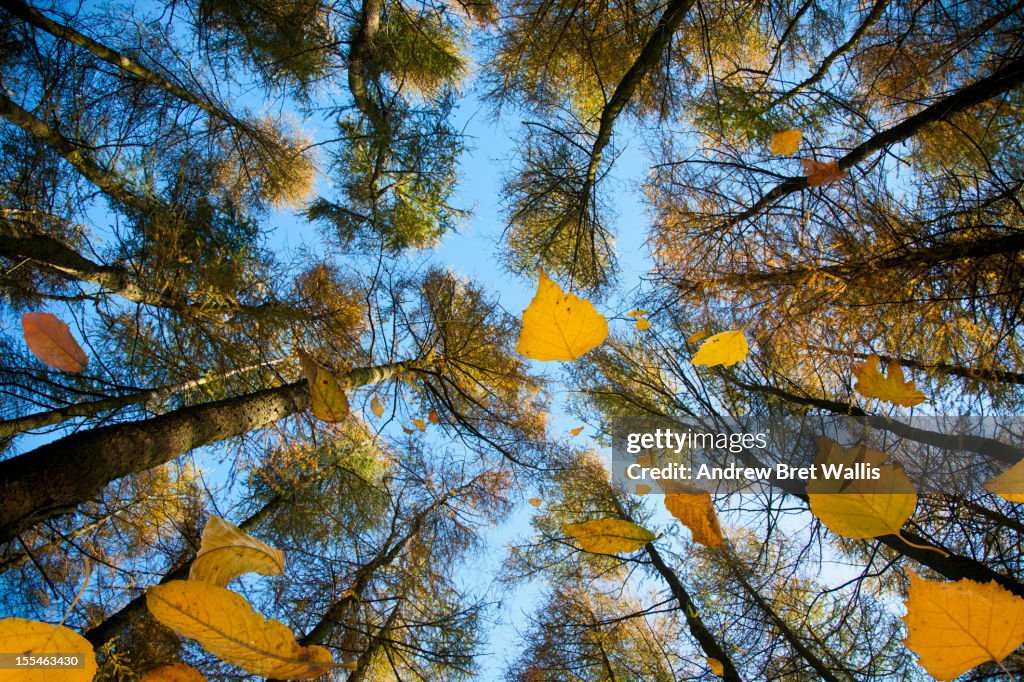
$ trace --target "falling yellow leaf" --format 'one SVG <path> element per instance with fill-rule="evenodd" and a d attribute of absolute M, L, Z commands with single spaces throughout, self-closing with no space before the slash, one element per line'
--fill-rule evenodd
<path fill-rule="evenodd" d="M 907 612 L 903 619 L 909 633 L 904 641 L 907 647 L 916 654 L 925 670 L 938 680 L 951 680 L 986 661 L 999 663 L 1024 643 L 1024 600 L 993 581 L 984 584 L 964 578 L 954 583 L 927 581 L 909 571 L 908 599 L 905 603 Z"/>
<path fill-rule="evenodd" d="M 671 514 L 691 531 L 694 541 L 711 548 L 720 547 L 725 543 L 718 516 L 712 502 L 710 492 L 694 489 L 690 492 L 666 494 L 664 501 L 665 507 Z"/>
<path fill-rule="evenodd" d="M 269 576 L 282 574 L 284 569 L 284 553 L 248 535 L 237 527 L 215 516 L 211 516 L 207 522 L 203 532 L 200 549 L 190 568 L 189 579 L 224 587 L 233 579 L 246 573 L 253 572 Z"/>
<path fill-rule="evenodd" d="M 377 418 L 381 418 L 384 413 L 384 408 L 378 396 L 374 395 L 371 401 L 370 406 L 371 413 Z"/>
<path fill-rule="evenodd" d="M 40 668 L 0 671 L 0 678 L 20 682 L 90 682 L 97 673 L 97 665 L 92 646 L 85 638 L 67 627 L 18 618 L 7 618 L 0 621 L 0 652 L 17 655 L 38 655 L 71 654 L 79 656 L 83 662 L 82 667 L 74 668 Z"/>
<path fill-rule="evenodd" d="M 686 339 L 688 343 L 692 344 L 697 343 L 701 341 L 710 336 L 710 332 L 705 330 L 701 330 L 691 334 Z"/>
<path fill-rule="evenodd" d="M 1017 503 L 1024 503 L 1024 460 L 1022 460 L 1006 471 L 983 484 L 985 489 L 1009 501 Z"/>
<path fill-rule="evenodd" d="M 181 635 L 195 640 L 207 651 L 251 674 L 269 678 L 290 679 L 309 679 L 325 674 L 334 666 L 330 651 L 318 646 L 301 647 L 297 642 L 291 630 L 282 623 L 258 614 L 242 596 L 224 588 L 200 582 L 175 580 L 148 588 L 145 600 L 149 610 L 159 622 Z"/>
<path fill-rule="evenodd" d="M 300 349 L 298 354 L 303 371 L 309 383 L 311 394 L 311 404 L 313 415 L 322 421 L 334 423 L 344 420 L 349 415 L 349 407 L 345 392 L 332 372 L 321 365 L 309 355 Z"/>
<path fill-rule="evenodd" d="M 602 343 L 608 335 L 608 326 L 605 317 L 599 313 L 589 301 L 563 292 L 557 284 L 541 271 L 536 295 L 522 314 L 522 327 L 516 349 L 521 354 L 530 359 L 546 361 L 551 360 L 575 360 Z"/>
<path fill-rule="evenodd" d="M 642 496 L 649 494 L 653 490 L 650 486 L 646 484 L 635 484 L 635 491 L 637 495 Z"/>
<path fill-rule="evenodd" d="M 648 311 L 640 309 L 631 310 L 627 315 L 634 318 L 640 317 L 648 315 Z"/>
<path fill-rule="evenodd" d="M 573 436 L 577 436 L 583 431 L 585 427 L 581 426 L 577 427 L 570 430 L 570 434 Z"/>
<path fill-rule="evenodd" d="M 724 676 L 724 666 L 722 662 L 715 658 L 707 657 L 707 664 L 712 673 L 718 676 Z"/>
<path fill-rule="evenodd" d="M 805 158 L 801 160 L 803 171 L 807 179 L 808 185 L 814 187 L 821 186 L 833 183 L 846 177 L 847 172 L 839 168 L 837 161 L 825 162 L 820 162 L 810 159 Z"/>
<path fill-rule="evenodd" d="M 635 320 L 635 329 L 641 331 L 649 329 L 651 325 L 647 319 L 639 318 Z"/>
<path fill-rule="evenodd" d="M 887 376 L 883 376 L 880 372 L 880 358 L 876 355 L 872 355 L 861 363 L 853 363 L 852 368 L 853 375 L 858 380 L 853 389 L 865 397 L 878 398 L 905 407 L 912 407 L 926 401 L 927 397 L 917 389 L 913 381 L 904 381 L 904 375 L 900 366 L 896 361 L 889 362 Z"/>
<path fill-rule="evenodd" d="M 151 671 L 142 677 L 138 682 L 205 682 L 206 678 L 194 668 L 182 663 L 167 665 Z"/>
<path fill-rule="evenodd" d="M 68 372 L 79 373 L 83 371 L 88 363 L 88 357 L 72 335 L 68 325 L 50 313 L 36 312 L 22 315 L 22 322 L 24 337 L 29 349 L 37 358 L 50 367 Z"/>
<path fill-rule="evenodd" d="M 778 132 L 772 138 L 770 143 L 771 153 L 774 155 L 790 156 L 796 153 L 802 140 L 802 131 L 795 129 L 791 129 Z"/>
<path fill-rule="evenodd" d="M 536 508 L 538 508 L 543 505 L 542 504 L 542 500 L 538 498 L 535 497 L 528 500 L 528 504 Z"/>
<path fill-rule="evenodd" d="M 440 418 L 438 414 L 435 410 L 431 410 L 428 415 L 428 421 L 435 424 L 440 422 Z"/>
<path fill-rule="evenodd" d="M 819 438 L 818 453 L 815 462 L 818 478 L 810 481 L 806 488 L 812 513 L 836 534 L 849 538 L 869 538 L 898 533 L 916 507 L 917 495 L 911 482 L 899 465 L 887 464 L 886 454 L 858 445 L 848 451 L 827 438 Z M 878 479 L 860 478 L 824 478 L 825 464 L 832 468 L 840 464 L 843 471 L 857 471 L 858 463 L 878 468 Z"/>
<path fill-rule="evenodd" d="M 418 418 L 414 418 L 412 421 L 417 428 L 421 431 L 425 431 L 426 427 L 426 422 L 422 419 Z"/>
<path fill-rule="evenodd" d="M 690 362 L 694 365 L 705 365 L 709 367 L 721 365 L 732 365 L 744 359 L 748 353 L 749 347 L 743 330 L 732 330 L 713 335 L 704 342 Z"/>
<path fill-rule="evenodd" d="M 562 529 L 565 534 L 575 537 L 583 550 L 587 552 L 609 554 L 623 552 L 632 552 L 654 540 L 656 536 L 648 530 L 629 521 L 618 519 L 598 519 L 576 524 L 563 524 Z"/>

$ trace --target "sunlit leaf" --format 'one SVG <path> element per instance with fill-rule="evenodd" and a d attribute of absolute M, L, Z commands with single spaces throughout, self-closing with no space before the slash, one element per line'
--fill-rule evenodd
<path fill-rule="evenodd" d="M 196 640 L 205 650 L 251 674 L 269 678 L 290 679 L 310 679 L 324 674 L 334 666 L 330 652 L 319 646 L 302 647 L 297 643 L 291 630 L 284 624 L 256 613 L 243 597 L 232 591 L 202 582 L 176 580 L 148 588 L 146 595 L 147 607 L 157 620 L 180 635 Z"/>
<path fill-rule="evenodd" d="M 808 184 L 813 187 L 826 185 L 839 181 L 847 176 L 847 171 L 840 169 L 837 161 L 825 162 L 821 162 L 805 158 L 801 161 Z"/>
<path fill-rule="evenodd" d="M 602 343 L 608 335 L 608 326 L 605 317 L 599 313 L 589 301 L 565 292 L 541 270 L 536 294 L 522 315 L 522 326 L 516 350 L 527 358 L 544 361 L 555 360 L 575 360 Z"/>
<path fill-rule="evenodd" d="M 421 431 L 425 431 L 426 427 L 426 423 L 423 419 L 417 418 L 412 419 L 415 426 Z"/>
<path fill-rule="evenodd" d="M 639 318 L 635 320 L 635 329 L 641 331 L 649 329 L 651 325 L 647 319 Z"/>
<path fill-rule="evenodd" d="M 984 483 L 984 488 L 990 492 L 1012 502 L 1019 503 L 1024 503 L 1024 460 L 1022 460 L 1008 470 Z"/>
<path fill-rule="evenodd" d="M 912 407 L 926 401 L 927 397 L 916 389 L 914 381 L 905 381 L 903 373 L 899 363 L 893 361 L 888 364 L 887 376 L 883 376 L 880 372 L 880 358 L 876 355 L 872 355 L 861 363 L 853 363 L 852 372 L 857 381 L 853 389 L 865 397 L 876 398 L 906 407 Z"/>
<path fill-rule="evenodd" d="M 378 396 L 374 395 L 371 400 L 370 407 L 371 412 L 375 417 L 380 418 L 384 415 L 384 408 Z"/>
<path fill-rule="evenodd" d="M 718 676 L 724 676 L 724 666 L 722 662 L 714 658 L 709 657 L 706 659 L 708 667 L 712 672 L 714 674 Z"/>
<path fill-rule="evenodd" d="M 648 314 L 648 311 L 640 309 L 635 309 L 626 314 L 630 317 L 635 317 L 633 318 L 645 316 Z"/>
<path fill-rule="evenodd" d="M 927 581 L 909 571 L 908 599 L 905 603 L 907 612 L 903 619 L 907 629 L 906 646 L 918 656 L 921 665 L 937 680 L 952 680 L 982 663 L 1002 661 L 1024 643 L 1024 600 L 993 581 L 985 583 L 964 579 L 954 582 Z"/>
<path fill-rule="evenodd" d="M 211 516 L 205 526 L 199 551 L 190 568 L 189 579 L 223 587 L 236 577 L 251 572 L 269 576 L 282 574 L 284 569 L 284 553 L 248 535 L 237 527 L 215 516 Z"/>
<path fill-rule="evenodd" d="M 774 155 L 789 156 L 796 153 L 802 140 L 802 131 L 795 129 L 791 129 L 781 131 L 773 135 L 770 144 L 771 153 Z"/>
<path fill-rule="evenodd" d="M 694 541 L 709 547 L 720 547 L 725 543 L 721 528 L 719 518 L 712 502 L 710 492 L 695 489 L 689 492 L 673 493 L 665 495 L 664 503 L 667 510 L 678 520 L 691 531 Z"/>
<path fill-rule="evenodd" d="M 332 372 L 318 363 L 309 355 L 300 349 L 298 354 L 303 371 L 308 381 L 311 394 L 311 406 L 313 415 L 322 421 L 333 423 L 343 421 L 349 415 L 349 406 L 345 392 Z"/>
<path fill-rule="evenodd" d="M 72 335 L 69 326 L 50 313 L 36 312 L 23 314 L 22 319 L 24 337 L 30 351 L 41 361 L 50 367 L 60 370 L 77 373 L 82 372 L 88 363 L 88 357 Z"/>
<path fill-rule="evenodd" d="M 0 621 L 0 652 L 18 655 L 37 655 L 74 654 L 80 656 L 85 664 L 79 668 L 26 668 L 15 671 L 10 669 L 0 670 L 0 678 L 20 682 L 90 682 L 97 673 L 97 665 L 92 646 L 85 638 L 67 627 L 18 618 L 7 618 Z"/>
<path fill-rule="evenodd" d="M 705 341 L 691 360 L 692 365 L 705 365 L 709 367 L 721 365 L 733 365 L 743 360 L 749 352 L 749 347 L 744 332 L 740 330 L 732 330 L 713 335 Z"/>
<path fill-rule="evenodd" d="M 570 430 L 570 434 L 573 436 L 578 436 L 583 431 L 585 427 L 581 426 L 580 426 Z"/>
<path fill-rule="evenodd" d="M 574 537 L 585 552 L 609 554 L 623 552 L 632 552 L 654 540 L 656 536 L 648 530 L 629 521 L 618 519 L 598 519 L 576 524 L 566 524 L 561 527 L 565 534 Z"/>

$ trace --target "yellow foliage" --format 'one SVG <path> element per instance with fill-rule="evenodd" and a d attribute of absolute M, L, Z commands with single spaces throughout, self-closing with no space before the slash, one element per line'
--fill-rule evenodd
<path fill-rule="evenodd" d="M 836 534 L 849 538 L 868 538 L 891 534 L 898 534 L 905 521 L 912 515 L 917 503 L 917 495 L 911 482 L 899 465 L 885 463 L 887 459 L 883 453 L 860 446 L 846 450 L 829 439 L 821 438 L 818 442 L 818 453 L 815 463 L 820 477 L 809 482 L 806 488 L 812 513 Z M 859 463 L 867 463 L 880 469 L 879 479 L 822 479 L 822 464 L 840 464 L 845 468 L 850 468 Z"/>
<path fill-rule="evenodd" d="M 39 668 L 2 671 L 3 679 L 13 682 L 90 682 L 97 673 L 97 665 L 92 646 L 85 638 L 66 627 L 18 618 L 7 618 L 0 621 L 0 652 L 18 655 L 78 654 L 85 662 L 81 668 Z"/>
<path fill-rule="evenodd" d="M 223 587 L 235 578 L 246 573 L 253 572 L 269 576 L 282 574 L 284 569 L 284 558 L 283 553 L 248 535 L 235 526 L 215 516 L 211 516 L 204 529 L 200 549 L 190 568 L 189 579 Z"/>
<path fill-rule="evenodd" d="M 1024 503 L 1024 461 L 1023 459 L 1005 472 L 984 483 L 984 488 L 990 492 L 1012 502 L 1019 503 Z"/>
<path fill-rule="evenodd" d="M 696 491 L 690 492 L 665 494 L 664 502 L 666 509 L 678 520 L 691 531 L 694 541 L 711 548 L 720 547 L 725 543 L 718 516 L 712 502 L 710 493 L 706 491 Z"/>
<path fill-rule="evenodd" d="M 790 156 L 796 153 L 802 140 L 802 134 L 801 130 L 791 129 L 778 132 L 772 138 L 770 143 L 771 153 L 774 155 Z"/>
<path fill-rule="evenodd" d="M 298 350 L 299 359 L 309 384 L 312 398 L 312 411 L 314 416 L 323 421 L 331 423 L 336 423 L 344 420 L 349 415 L 349 407 L 345 392 L 332 372 L 318 363 L 302 350 Z"/>
<path fill-rule="evenodd" d="M 574 537 L 585 552 L 609 554 L 623 552 L 632 552 L 654 540 L 656 536 L 648 530 L 629 521 L 618 519 L 598 519 L 576 524 L 563 524 L 562 529 L 565 534 Z"/>
<path fill-rule="evenodd" d="M 310 679 L 324 674 L 334 666 L 330 652 L 319 646 L 302 647 L 297 643 L 291 630 L 277 620 L 269 619 L 255 612 L 243 597 L 227 589 L 201 582 L 176 580 L 148 588 L 146 595 L 147 607 L 157 620 L 180 635 L 196 640 L 203 648 L 228 663 L 239 667 L 251 674 L 269 678 L 294 679 Z"/>
<path fill-rule="evenodd" d="M 952 680 L 976 666 L 989 661 L 999 663 L 1024 643 L 1024 600 L 994 582 L 980 583 L 965 578 L 953 583 L 927 581 L 910 572 L 906 615 L 903 619 L 908 631 L 904 644 L 918 656 L 921 665 L 937 680 Z"/>
<path fill-rule="evenodd" d="M 691 360 L 692 365 L 705 365 L 709 367 L 721 365 L 729 366 L 737 363 L 744 359 L 750 350 L 743 330 L 733 330 L 713 335 L 705 341 Z"/>
<path fill-rule="evenodd" d="M 861 363 L 854 363 L 852 367 L 853 376 L 858 380 L 853 389 L 865 397 L 878 398 L 905 407 L 912 407 L 926 401 L 927 397 L 917 389 L 913 381 L 904 381 L 904 376 L 900 365 L 895 361 L 889 362 L 887 376 L 883 376 L 880 372 L 880 360 L 877 355 L 872 355 Z"/>
<path fill-rule="evenodd" d="M 608 335 L 608 326 L 605 317 L 599 313 L 589 301 L 565 292 L 541 270 L 536 295 L 522 314 L 522 327 L 516 350 L 525 357 L 536 360 L 575 360 L 602 343 Z"/>

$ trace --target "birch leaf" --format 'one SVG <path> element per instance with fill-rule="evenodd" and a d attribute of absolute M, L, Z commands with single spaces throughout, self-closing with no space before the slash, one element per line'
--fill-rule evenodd
<path fill-rule="evenodd" d="M 378 396 L 374 395 L 371 400 L 370 407 L 371 413 L 378 419 L 382 417 L 384 413 L 384 408 Z"/>
<path fill-rule="evenodd" d="M 281 679 L 310 679 L 325 674 L 334 666 L 330 652 L 319 646 L 302 647 L 297 643 L 291 630 L 282 623 L 258 614 L 242 596 L 224 588 L 200 582 L 175 580 L 148 588 L 146 595 L 147 607 L 157 620 L 180 635 L 196 640 L 205 650 L 253 675 Z"/>
<path fill-rule="evenodd" d="M 235 578 L 246 573 L 254 572 L 263 575 L 270 576 L 282 574 L 284 569 L 284 553 L 250 536 L 237 527 L 215 516 L 211 516 L 204 527 L 200 549 L 190 568 L 189 579 L 223 587 Z"/>
<path fill-rule="evenodd" d="M 541 270 L 539 278 L 537 293 L 522 315 L 522 326 L 516 349 L 521 354 L 530 359 L 545 361 L 556 360 L 570 361 L 575 360 L 602 343 L 608 335 L 608 326 L 605 317 L 599 313 L 589 301 L 565 292 Z"/>
<path fill-rule="evenodd" d="M 69 326 L 50 313 L 35 312 L 22 315 L 22 323 L 25 340 L 31 352 L 41 361 L 51 368 L 74 373 L 81 373 L 88 363 L 88 357 L 72 335 Z"/>
<path fill-rule="evenodd" d="M 313 415 L 323 421 L 330 423 L 336 423 L 344 420 L 349 415 L 349 406 L 345 392 L 332 372 L 300 349 L 298 354 L 303 371 L 309 383 L 312 398 L 311 405 Z"/>
<path fill-rule="evenodd" d="M 96 658 L 91 644 L 83 637 L 67 627 L 18 618 L 7 618 L 0 621 L 0 652 L 17 655 L 77 654 L 85 661 L 82 668 L 41 668 L 1 671 L 0 678 L 20 682 L 90 682 L 97 673 Z"/>
<path fill-rule="evenodd" d="M 852 368 L 853 375 L 858 380 L 853 389 L 866 397 L 884 400 L 900 406 L 911 407 L 925 402 L 927 398 L 924 394 L 917 390 L 914 382 L 905 380 L 900 364 L 892 360 L 888 366 L 887 376 L 883 376 L 880 371 L 880 358 L 876 355 L 872 355 L 861 363 L 853 363 Z"/>
<path fill-rule="evenodd" d="M 796 153 L 802 140 L 802 132 L 796 129 L 782 130 L 773 136 L 770 143 L 771 153 L 774 155 L 789 156 Z"/>
<path fill-rule="evenodd" d="M 694 541 L 708 547 L 720 547 L 724 544 L 724 540 L 718 515 L 713 505 L 710 492 L 695 490 L 691 492 L 666 494 L 664 501 L 666 509 L 678 520 L 691 531 Z"/>
<path fill-rule="evenodd" d="M 1008 470 L 983 484 L 985 489 L 1009 501 L 1017 503 L 1024 503 L 1024 460 L 1022 460 Z"/>
<path fill-rule="evenodd" d="M 744 359 L 750 350 L 743 330 L 732 330 L 713 335 L 705 341 L 691 360 L 692 365 L 705 365 L 709 367 L 721 365 L 727 366 L 735 364 Z"/>
<path fill-rule="evenodd" d="M 925 670 L 938 680 L 952 680 L 978 665 L 989 661 L 999 663 L 1024 643 L 1024 600 L 993 581 L 982 583 L 966 579 L 955 582 L 926 581 L 909 571 L 908 599 L 905 603 L 907 612 L 903 619 L 909 633 L 904 641 L 907 647 L 916 654 Z"/>
<path fill-rule="evenodd" d="M 598 519 L 576 524 L 563 524 L 562 529 L 565 534 L 574 537 L 585 552 L 609 554 L 623 552 L 634 552 L 653 540 L 657 537 L 648 530 L 629 521 L 618 519 Z"/>

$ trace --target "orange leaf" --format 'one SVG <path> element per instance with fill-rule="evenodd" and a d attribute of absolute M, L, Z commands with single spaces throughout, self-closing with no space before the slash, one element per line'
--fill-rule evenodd
<path fill-rule="evenodd" d="M 426 431 L 426 423 L 423 419 L 415 418 L 412 420 L 415 425 L 420 431 Z"/>
<path fill-rule="evenodd" d="M 151 671 L 144 676 L 139 682 L 205 682 L 206 678 L 194 668 L 182 663 L 174 663 L 176 664 L 167 665 Z"/>
<path fill-rule="evenodd" d="M 437 412 L 433 410 L 431 410 L 428 415 L 428 421 L 435 424 L 440 422 L 440 418 Z"/>
<path fill-rule="evenodd" d="M 796 153 L 802 140 L 802 131 L 795 129 L 791 129 L 778 132 L 772 138 L 770 144 L 772 154 L 777 155 L 789 156 Z"/>
<path fill-rule="evenodd" d="M 574 436 L 578 436 L 584 429 L 583 425 L 570 430 L 571 435 Z"/>
<path fill-rule="evenodd" d="M 64 371 L 77 373 L 82 372 L 88 363 L 88 357 L 71 334 L 69 326 L 50 313 L 36 312 L 23 315 L 22 322 L 25 340 L 30 350 L 37 358 L 50 367 Z"/>
<path fill-rule="evenodd" d="M 640 330 L 640 331 L 649 329 L 651 325 L 647 319 L 639 318 L 635 320 L 635 326 L 636 330 Z"/>
<path fill-rule="evenodd" d="M 542 504 L 542 500 L 538 498 L 530 498 L 527 503 L 536 508 L 539 508 Z"/>
<path fill-rule="evenodd" d="M 808 185 L 814 187 L 821 186 L 833 183 L 846 177 L 848 172 L 839 168 L 837 161 L 825 162 L 820 162 L 810 159 L 801 159 L 803 171 L 807 179 Z"/>
<path fill-rule="evenodd" d="M 699 491 L 695 489 L 691 492 L 666 494 L 664 503 L 669 512 L 684 525 L 691 530 L 694 541 L 709 547 L 719 547 L 723 545 L 724 541 L 717 513 L 712 503 L 710 493 L 706 491 Z"/>

